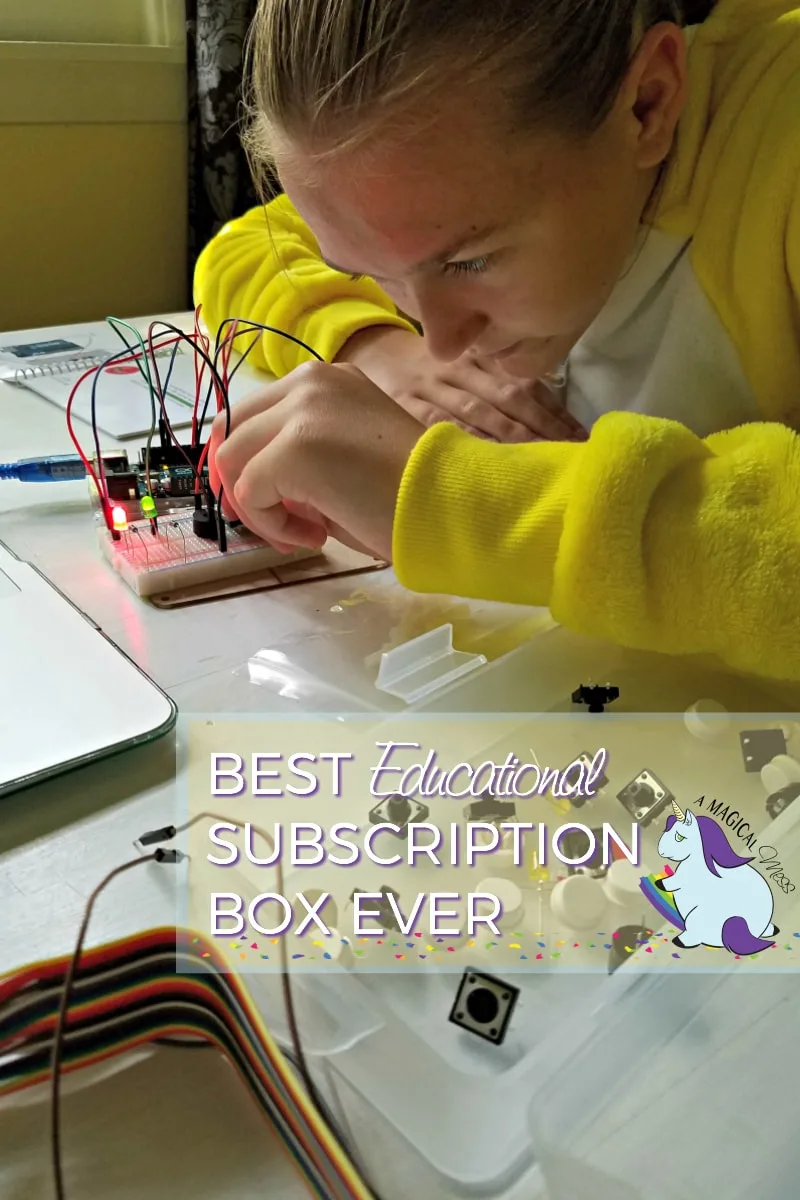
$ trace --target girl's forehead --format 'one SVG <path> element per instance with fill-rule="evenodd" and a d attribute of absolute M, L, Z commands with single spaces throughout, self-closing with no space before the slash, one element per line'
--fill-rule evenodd
<path fill-rule="evenodd" d="M 439 254 L 445 247 L 470 233 L 477 235 L 492 225 L 510 224 L 531 204 L 539 171 L 539 157 L 533 144 L 523 154 L 499 143 L 497 136 L 479 144 L 436 122 L 427 130 L 383 142 L 373 142 L 320 160 L 298 146 L 285 147 L 277 163 L 283 186 L 301 215 L 325 244 L 320 247 L 326 256 L 349 265 L 354 249 L 365 243 L 414 264 Z"/>

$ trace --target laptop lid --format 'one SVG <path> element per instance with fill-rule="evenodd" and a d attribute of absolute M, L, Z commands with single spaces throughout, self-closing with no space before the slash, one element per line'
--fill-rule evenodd
<path fill-rule="evenodd" d="M 173 729 L 178 713 L 173 701 L 33 566 L 20 561 L 0 542 L 0 796 L 62 772 L 159 737 Z"/>

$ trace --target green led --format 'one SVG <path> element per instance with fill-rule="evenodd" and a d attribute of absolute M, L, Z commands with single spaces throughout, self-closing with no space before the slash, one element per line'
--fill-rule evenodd
<path fill-rule="evenodd" d="M 140 504 L 141 510 L 146 519 L 154 519 L 157 515 L 157 507 L 155 502 L 150 494 L 147 494 L 141 499 Z"/>

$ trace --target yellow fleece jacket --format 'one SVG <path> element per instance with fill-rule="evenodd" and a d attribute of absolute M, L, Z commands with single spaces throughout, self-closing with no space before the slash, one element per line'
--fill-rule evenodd
<path fill-rule="evenodd" d="M 690 94 L 655 224 L 663 234 L 687 239 L 692 271 L 735 351 L 761 419 L 702 438 L 675 420 L 633 412 L 607 412 L 595 422 L 588 442 L 499 445 L 470 436 L 451 424 L 436 425 L 421 438 L 404 473 L 394 522 L 394 563 L 399 579 L 411 589 L 549 606 L 556 620 L 578 631 L 629 646 L 678 654 L 713 653 L 738 670 L 800 682 L 800 440 L 793 430 L 800 429 L 800 7 L 785 0 L 720 0 L 711 17 L 694 31 L 690 54 Z M 228 315 L 256 320 L 293 332 L 331 361 L 356 330 L 375 323 L 408 326 L 379 287 L 368 280 L 352 281 L 323 265 L 313 236 L 284 196 L 263 208 L 233 222 L 205 249 L 196 269 L 196 296 L 212 329 Z M 284 339 L 265 335 L 257 362 L 278 376 L 292 370 L 305 356 Z"/>

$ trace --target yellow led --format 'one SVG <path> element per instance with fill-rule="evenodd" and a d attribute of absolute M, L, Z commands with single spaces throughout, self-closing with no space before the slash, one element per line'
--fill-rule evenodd
<path fill-rule="evenodd" d="M 112 519 L 113 529 L 117 532 L 125 532 L 128 528 L 128 523 L 127 514 L 125 508 L 121 506 L 115 506 L 112 510 Z"/>
<path fill-rule="evenodd" d="M 549 870 L 546 866 L 540 865 L 538 853 L 533 852 L 531 861 L 531 865 L 529 875 L 530 879 L 538 883 L 542 883 L 547 882 L 550 878 L 550 874 Z"/>

